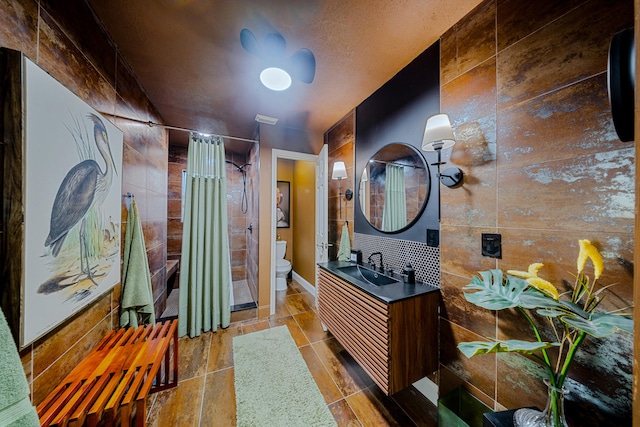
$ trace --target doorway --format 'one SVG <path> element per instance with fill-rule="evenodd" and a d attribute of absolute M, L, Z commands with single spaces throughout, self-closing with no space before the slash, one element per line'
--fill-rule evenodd
<path fill-rule="evenodd" d="M 327 195 L 326 191 L 327 157 L 327 149 L 326 144 L 319 155 L 308 154 L 276 149 L 272 149 L 272 169 L 271 186 L 273 198 L 271 218 L 277 218 L 276 191 L 278 187 L 278 160 L 288 160 L 294 163 L 300 162 L 297 167 L 299 171 L 292 174 L 292 181 L 290 187 L 291 224 L 287 234 L 290 241 L 287 245 L 287 254 L 298 253 L 299 263 L 289 255 L 288 258 L 292 258 L 292 277 L 308 291 L 315 296 L 315 289 L 317 262 L 322 262 L 321 255 L 319 260 L 317 248 L 321 247 L 320 255 L 324 254 L 326 261 L 327 231 Z M 285 230 L 278 227 L 275 219 L 271 224 L 270 297 L 270 314 L 275 314 L 276 296 L 276 242 L 279 230 Z M 310 197 L 315 208 L 300 218 L 296 218 L 297 202 L 296 197 L 307 197 L 306 206 Z M 302 265 L 305 271 L 297 274 L 295 264 Z M 304 185 L 295 184 L 297 180 L 304 181 Z M 302 178 L 295 173 L 305 174 Z M 310 235 L 305 235 L 310 231 Z"/>

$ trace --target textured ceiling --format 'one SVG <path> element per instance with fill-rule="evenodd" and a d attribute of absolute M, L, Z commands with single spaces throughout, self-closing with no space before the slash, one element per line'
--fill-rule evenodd
<path fill-rule="evenodd" d="M 256 128 L 255 115 L 260 114 L 278 118 L 278 125 L 324 132 L 393 76 L 478 4 L 481 0 L 301 0 L 297 1 L 277 0 L 89 0 L 91 6 L 124 55 L 150 98 L 168 125 L 253 139 Z M 259 83 L 260 59 L 244 50 L 238 40 L 242 28 L 249 28 L 261 43 L 270 32 L 280 32 L 287 41 L 286 55 L 291 55 L 301 48 L 307 48 L 314 52 L 317 65 L 315 79 L 310 85 L 294 80 L 291 88 L 283 92 L 271 92 Z M 186 133 L 170 132 L 170 144 L 186 143 Z M 227 146 L 233 151 L 246 152 L 247 145 L 235 142 Z"/>

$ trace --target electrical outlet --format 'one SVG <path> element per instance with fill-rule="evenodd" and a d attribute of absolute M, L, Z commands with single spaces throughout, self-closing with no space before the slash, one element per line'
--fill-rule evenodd
<path fill-rule="evenodd" d="M 501 238 L 501 234 L 489 233 L 482 233 L 482 255 L 485 256 L 495 258 L 502 258 Z"/>

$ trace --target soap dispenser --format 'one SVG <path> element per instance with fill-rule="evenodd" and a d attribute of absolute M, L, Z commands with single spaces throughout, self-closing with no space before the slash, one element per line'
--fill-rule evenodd
<path fill-rule="evenodd" d="M 407 263 L 405 267 L 402 272 L 403 275 L 405 275 L 406 279 L 405 278 L 406 283 L 411 284 L 415 284 L 415 271 L 410 263 Z"/>

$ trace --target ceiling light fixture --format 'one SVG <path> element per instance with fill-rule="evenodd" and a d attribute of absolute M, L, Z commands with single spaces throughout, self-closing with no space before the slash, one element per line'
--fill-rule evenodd
<path fill-rule="evenodd" d="M 265 124 L 274 125 L 278 122 L 279 119 L 260 114 L 256 114 L 255 121 Z"/>
<path fill-rule="evenodd" d="M 292 80 L 289 74 L 284 70 L 280 68 L 276 67 L 270 67 L 263 70 L 260 74 L 260 80 L 265 87 L 274 91 L 282 91 L 288 89 L 291 85 Z"/>
<path fill-rule="evenodd" d="M 260 79 L 264 86 L 275 91 L 283 91 L 290 87 L 293 78 L 308 84 L 313 83 L 316 67 L 315 56 L 309 49 L 301 48 L 289 57 L 286 52 L 286 41 L 280 33 L 275 32 L 267 34 L 262 45 L 258 41 L 254 34 L 249 30 L 245 28 L 240 31 L 240 41 L 243 48 L 248 52 L 260 58 L 263 64 Z"/>

